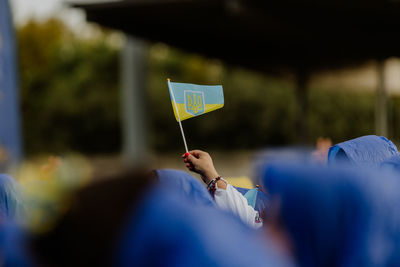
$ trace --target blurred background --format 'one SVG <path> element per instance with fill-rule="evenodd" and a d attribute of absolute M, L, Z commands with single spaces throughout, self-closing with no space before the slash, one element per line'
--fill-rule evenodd
<path fill-rule="evenodd" d="M 369 134 L 384 135 L 396 143 L 400 142 L 400 63 L 393 15 L 398 5 L 396 1 L 335 1 L 324 1 L 323 5 L 304 1 L 303 5 L 290 1 L 266 4 L 258 1 L 154 1 L 106 1 L 10 0 L 15 30 L 19 89 L 19 103 L 23 160 L 32 161 L 52 155 L 80 155 L 96 174 L 112 174 L 125 166 L 146 163 L 153 168 L 172 168 L 185 169 L 180 157 L 184 149 L 178 126 L 174 119 L 166 81 L 169 76 L 173 81 L 203 84 L 223 84 L 225 97 L 225 107 L 217 111 L 182 122 L 190 149 L 202 149 L 210 152 L 220 173 L 225 176 L 250 176 L 252 156 L 269 147 L 298 145 L 312 147 L 319 137 L 330 138 L 334 143 Z"/>

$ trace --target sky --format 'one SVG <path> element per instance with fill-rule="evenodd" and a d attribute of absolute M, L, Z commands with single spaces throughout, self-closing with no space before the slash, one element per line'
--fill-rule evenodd
<path fill-rule="evenodd" d="M 23 24 L 32 17 L 38 20 L 44 20 L 47 18 L 56 16 L 62 19 L 69 25 L 74 28 L 78 25 L 85 25 L 85 16 L 83 11 L 75 8 L 68 7 L 67 1 L 61 0 L 9 0 L 11 6 L 14 19 L 16 24 Z M 90 1 L 74 0 L 74 2 L 88 2 Z"/>
<path fill-rule="evenodd" d="M 91 36 L 97 32 L 97 27 L 93 27 L 93 24 L 87 23 L 85 13 L 82 9 L 74 8 L 70 7 L 71 3 L 81 3 L 118 1 L 120 0 L 8 0 L 10 4 L 13 16 L 14 22 L 17 25 L 22 25 L 31 19 L 40 20 L 45 20 L 51 17 L 56 17 L 64 21 L 71 30 L 82 36 Z"/>
<path fill-rule="evenodd" d="M 40 18 L 48 17 L 55 13 L 62 8 L 62 2 L 59 0 L 9 0 L 11 5 L 15 21 L 18 23 L 22 23 L 31 17 Z"/>

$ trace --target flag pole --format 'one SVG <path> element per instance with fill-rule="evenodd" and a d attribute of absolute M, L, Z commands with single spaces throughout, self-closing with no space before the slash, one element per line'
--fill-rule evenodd
<path fill-rule="evenodd" d="M 175 99 L 172 89 L 169 77 L 167 80 L 168 82 L 168 86 L 170 93 L 171 94 L 174 105 L 175 113 L 178 119 L 178 121 L 184 144 L 186 153 L 185 156 L 189 156 L 188 149 L 184 133 L 182 125 L 179 114 Z"/>

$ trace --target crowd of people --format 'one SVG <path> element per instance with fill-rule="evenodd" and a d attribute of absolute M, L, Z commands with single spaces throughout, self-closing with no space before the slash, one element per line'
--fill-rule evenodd
<path fill-rule="evenodd" d="M 131 170 L 86 186 L 74 193 L 64 211 L 51 228 L 41 232 L 31 232 L 20 225 L 25 207 L 22 197 L 17 189 L 18 183 L 10 176 L 0 175 L 0 264 L 4 266 L 275 266 L 400 266 L 400 155 L 395 145 L 384 137 L 370 135 L 358 138 L 331 146 L 325 160 L 315 160 L 315 154 L 299 153 L 295 156 L 278 155 L 258 160 L 254 179 L 259 186 L 249 189 L 233 187 L 217 170 L 210 155 L 205 151 L 195 150 L 181 156 L 188 170 L 199 173 L 204 183 L 184 171 L 174 170 Z"/>

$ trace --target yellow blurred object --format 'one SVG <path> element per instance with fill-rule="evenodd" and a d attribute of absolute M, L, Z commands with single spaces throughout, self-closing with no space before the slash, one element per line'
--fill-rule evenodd
<path fill-rule="evenodd" d="M 88 160 L 83 156 L 76 154 L 70 154 L 63 157 L 51 156 L 47 156 L 37 157 L 21 164 L 16 172 L 15 176 L 20 184 L 24 197 L 26 209 L 27 223 L 26 227 L 34 232 L 44 232 L 50 230 L 56 220 L 68 207 L 71 193 L 89 183 L 92 177 L 93 172 L 92 167 Z"/>
<path fill-rule="evenodd" d="M 5 162 L 9 159 L 9 153 L 0 143 L 0 163 Z"/>
<path fill-rule="evenodd" d="M 54 179 L 55 175 L 56 175 L 58 170 L 61 163 L 61 158 L 56 156 L 51 156 L 48 158 L 48 162 L 41 167 L 40 172 L 40 178 L 43 179 Z"/>
<path fill-rule="evenodd" d="M 250 189 L 254 188 L 254 185 L 250 178 L 249 178 L 245 176 L 239 176 L 241 177 L 225 178 L 231 185 L 232 185 L 236 187 L 240 187 Z"/>

